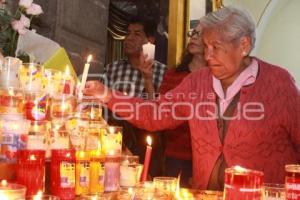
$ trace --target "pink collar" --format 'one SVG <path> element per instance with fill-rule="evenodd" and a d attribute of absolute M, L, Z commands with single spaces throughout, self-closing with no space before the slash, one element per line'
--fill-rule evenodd
<path fill-rule="evenodd" d="M 222 112 L 222 115 L 233 98 L 240 90 L 243 86 L 249 85 L 255 82 L 257 76 L 258 70 L 258 64 L 257 60 L 253 59 L 251 63 L 247 68 L 243 70 L 234 82 L 227 88 L 226 95 L 224 93 L 221 83 L 221 81 L 213 76 L 213 86 L 214 90 L 218 96 L 220 101 L 221 114 Z"/>

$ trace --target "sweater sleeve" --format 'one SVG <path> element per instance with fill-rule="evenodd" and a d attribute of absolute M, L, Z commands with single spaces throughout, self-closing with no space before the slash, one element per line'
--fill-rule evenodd
<path fill-rule="evenodd" d="M 119 92 L 114 91 L 111 99 L 107 105 L 109 109 L 113 111 L 115 114 L 128 121 L 137 127 L 150 131 L 154 131 L 166 129 L 170 129 L 174 128 L 187 120 L 189 116 L 191 116 L 192 109 L 191 102 L 188 95 L 191 89 L 191 78 L 187 76 L 182 83 L 172 90 L 156 99 L 157 100 L 149 101 L 143 100 L 139 98 L 130 97 L 126 96 Z"/>
<path fill-rule="evenodd" d="M 291 75 L 288 75 L 286 82 L 285 80 L 287 90 L 286 91 L 287 100 L 286 104 L 288 112 L 289 113 L 291 117 L 289 121 L 289 128 L 291 135 L 292 142 L 294 143 L 297 152 L 299 164 L 300 162 L 300 92 L 299 88 L 297 88 L 295 81 Z"/>

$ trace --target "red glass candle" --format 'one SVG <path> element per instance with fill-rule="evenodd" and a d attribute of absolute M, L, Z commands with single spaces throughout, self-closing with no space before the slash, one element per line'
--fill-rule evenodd
<path fill-rule="evenodd" d="M 45 151 L 43 150 L 31 150 L 26 149 L 22 150 L 18 150 L 17 153 L 17 181 L 18 183 L 26 186 L 27 188 L 26 195 L 33 195 L 37 193 L 37 192 L 41 190 L 42 192 L 44 189 L 45 163 Z"/>
<path fill-rule="evenodd" d="M 252 170 L 247 169 L 237 166 L 231 168 L 227 168 L 225 171 L 225 177 L 224 196 L 224 200 L 260 200 L 262 199 L 263 177 L 263 172 Z"/>
<path fill-rule="evenodd" d="M 52 155 L 51 166 L 51 193 L 56 196 L 60 197 L 61 200 L 70 200 L 75 198 L 75 161 L 76 159 L 75 154 L 75 150 L 63 149 L 53 149 L 51 155 Z"/>
<path fill-rule="evenodd" d="M 300 165 L 287 165 L 285 166 L 286 176 L 285 180 L 286 196 L 286 200 L 300 200 Z"/>

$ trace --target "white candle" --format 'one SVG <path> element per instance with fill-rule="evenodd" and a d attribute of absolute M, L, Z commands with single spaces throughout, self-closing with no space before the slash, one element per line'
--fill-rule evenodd
<path fill-rule="evenodd" d="M 152 44 L 148 42 L 148 43 L 143 45 L 143 54 L 149 55 L 148 56 L 147 58 L 150 59 L 154 59 L 155 51 L 155 45 Z"/>
<path fill-rule="evenodd" d="M 87 62 L 85 63 L 83 72 L 82 77 L 80 88 L 78 93 L 79 95 L 79 99 L 83 98 L 82 97 L 82 92 L 85 86 L 85 85 L 87 78 L 90 65 L 91 59 L 92 59 L 92 55 L 89 55 L 87 59 Z"/>

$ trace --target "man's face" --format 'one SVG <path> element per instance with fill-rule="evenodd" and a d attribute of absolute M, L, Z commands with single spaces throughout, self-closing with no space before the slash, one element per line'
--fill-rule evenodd
<path fill-rule="evenodd" d="M 124 50 L 126 55 L 128 56 L 135 55 L 139 55 L 142 51 L 142 45 L 148 42 L 147 37 L 144 31 L 144 29 L 143 25 L 139 24 L 131 24 L 128 26 L 127 33 L 127 34 L 124 41 Z"/>

